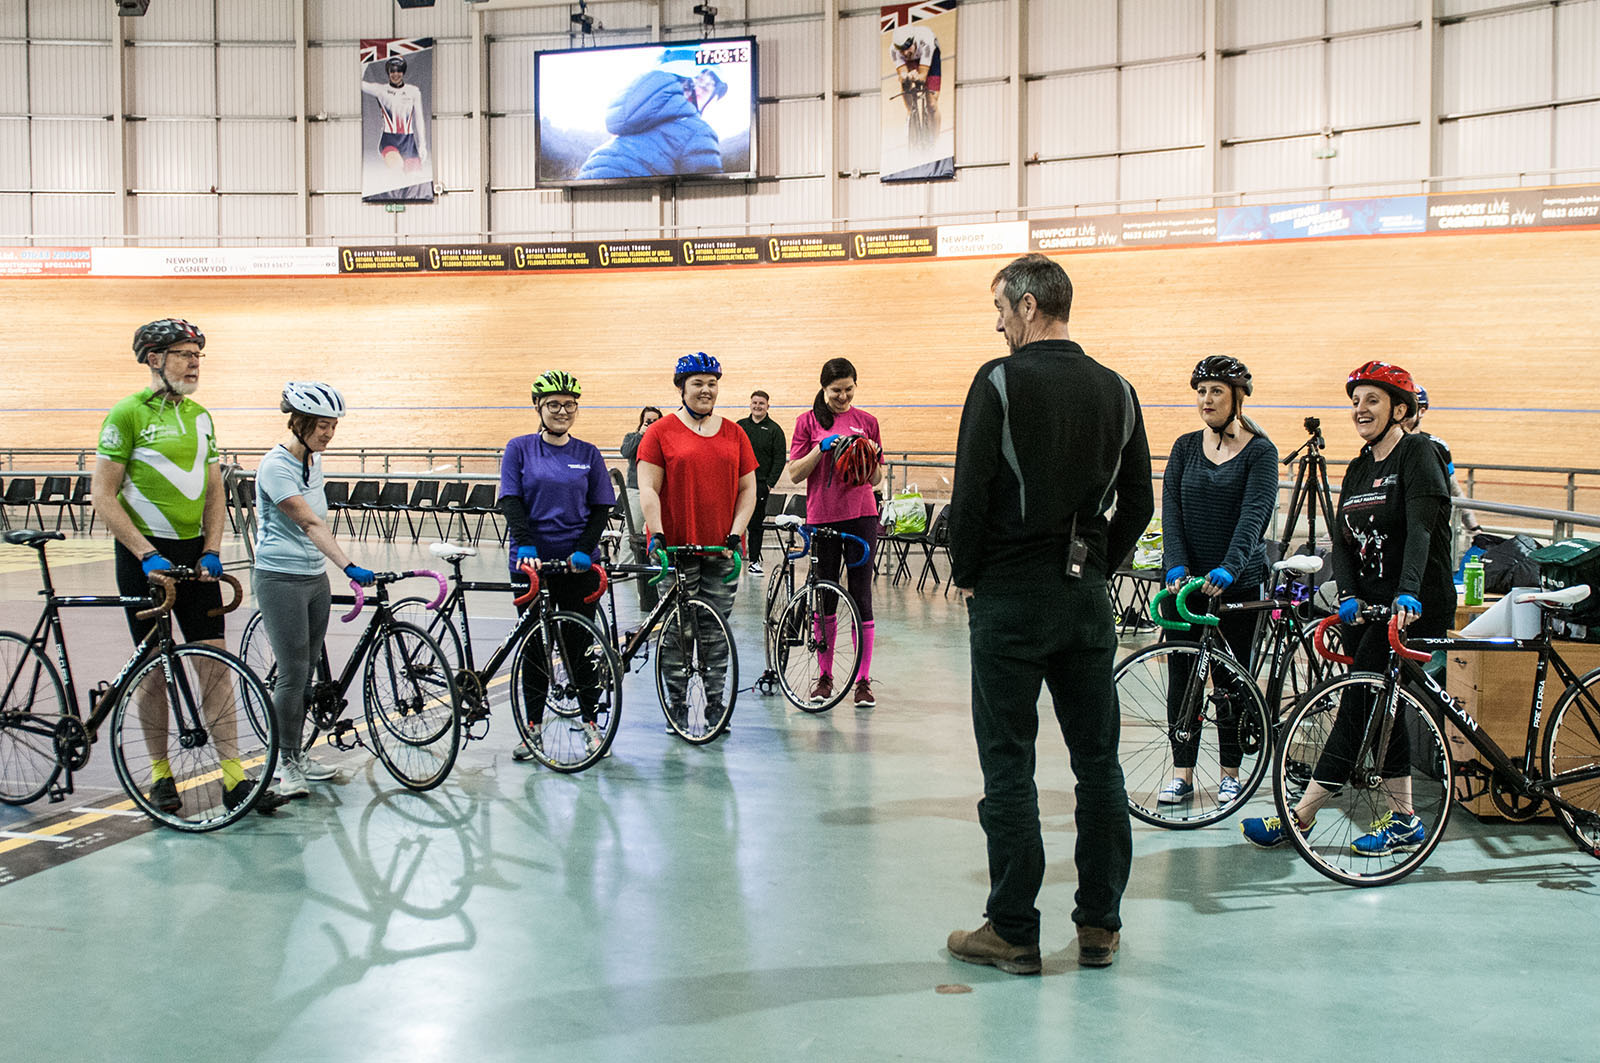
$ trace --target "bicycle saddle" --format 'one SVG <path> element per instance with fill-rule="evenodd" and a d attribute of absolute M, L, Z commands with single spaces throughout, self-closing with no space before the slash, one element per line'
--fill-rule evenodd
<path fill-rule="evenodd" d="M 449 561 L 457 561 L 469 556 L 474 556 L 479 552 L 475 547 L 445 542 L 433 542 L 429 548 L 431 553 L 440 558 Z"/>
<path fill-rule="evenodd" d="M 795 527 L 799 527 L 805 523 L 802 517 L 792 514 L 782 514 L 775 517 L 772 523 L 779 529 Z"/>
<path fill-rule="evenodd" d="M 1304 555 L 1296 555 L 1274 563 L 1272 567 L 1274 571 L 1292 571 L 1304 575 L 1309 575 L 1320 571 L 1324 561 L 1319 557 Z"/>
<path fill-rule="evenodd" d="M 1557 606 L 1572 605 L 1585 600 L 1590 596 L 1591 590 L 1587 584 L 1578 584 L 1561 590 L 1532 592 L 1519 595 L 1515 600 L 1516 604 L 1535 603 L 1541 605 Z"/>
<path fill-rule="evenodd" d="M 44 543 L 51 540 L 62 540 L 66 537 L 61 532 L 30 529 L 17 529 L 4 532 L 4 541 L 10 544 L 41 548 Z"/>

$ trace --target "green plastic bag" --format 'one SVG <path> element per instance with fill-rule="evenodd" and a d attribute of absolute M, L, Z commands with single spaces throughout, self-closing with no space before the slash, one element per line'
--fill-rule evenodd
<path fill-rule="evenodd" d="M 893 534 L 910 536 L 927 532 L 927 510 L 923 497 L 915 484 L 908 484 L 904 490 L 895 494 L 885 505 L 884 522 Z"/>

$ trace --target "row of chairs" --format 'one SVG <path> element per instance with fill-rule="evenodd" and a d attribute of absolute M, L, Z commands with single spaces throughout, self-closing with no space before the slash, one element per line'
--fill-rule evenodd
<path fill-rule="evenodd" d="M 498 538 L 503 538 L 503 530 L 497 521 L 496 484 L 486 481 L 469 486 L 465 481 L 419 480 L 412 484 L 396 480 L 326 480 L 325 489 L 330 515 L 329 525 L 337 536 L 342 524 L 350 537 L 365 539 L 375 531 L 380 540 L 395 541 L 403 520 L 413 543 L 418 542 L 430 519 L 438 538 L 454 538 L 459 527 L 460 538 L 477 544 L 486 527 Z M 236 503 L 247 510 L 255 506 L 255 477 L 243 475 L 236 480 Z"/>
<path fill-rule="evenodd" d="M 90 497 L 91 478 L 87 473 L 76 476 L 51 476 L 44 478 L 42 490 L 35 478 L 14 478 L 0 482 L 0 528 L 13 528 L 13 515 L 24 526 L 44 527 L 44 510 L 54 508 L 57 512 L 54 530 L 60 530 L 64 519 L 69 521 L 73 530 L 92 530 L 95 519 Z"/>
<path fill-rule="evenodd" d="M 936 507 L 936 503 L 926 502 L 925 532 L 897 534 L 886 526 L 880 528 L 878 556 L 874 560 L 874 576 L 880 576 L 887 570 L 892 585 L 912 578 L 912 566 L 915 562 L 914 551 L 920 551 L 921 565 L 917 575 L 917 589 L 922 592 L 930 578 L 937 587 L 942 581 L 935 560 L 938 553 L 944 551 L 948 563 L 949 538 L 948 533 L 948 503 Z M 781 514 L 805 516 L 805 495 L 797 493 L 786 495 L 770 494 L 766 508 L 764 529 L 771 529 L 770 519 Z"/>

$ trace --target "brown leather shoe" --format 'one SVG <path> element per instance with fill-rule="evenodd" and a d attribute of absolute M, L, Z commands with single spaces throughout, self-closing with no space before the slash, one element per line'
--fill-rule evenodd
<path fill-rule="evenodd" d="M 1120 943 L 1120 932 L 1106 930 L 1098 927 L 1080 926 L 1077 933 L 1079 951 L 1078 962 L 1080 966 L 1101 968 L 1111 966 Z"/>
<path fill-rule="evenodd" d="M 953 957 L 968 963 L 993 966 L 1006 973 L 1018 975 L 1035 975 L 1041 972 L 1040 950 L 1035 946 L 1021 946 L 1013 945 L 1001 938 L 987 920 L 981 927 L 974 931 L 952 931 L 948 938 L 947 947 Z"/>

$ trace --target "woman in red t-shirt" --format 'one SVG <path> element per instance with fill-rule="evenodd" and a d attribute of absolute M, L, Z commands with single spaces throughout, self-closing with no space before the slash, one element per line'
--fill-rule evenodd
<path fill-rule="evenodd" d="M 721 368 L 716 358 L 700 353 L 678 359 L 673 380 L 683 400 L 680 409 L 649 426 L 638 449 L 638 488 L 650 553 L 659 546 L 720 545 L 742 550 L 742 536 L 755 508 L 757 462 L 747 435 L 736 423 L 714 413 Z M 690 594 L 705 601 L 726 621 L 731 611 L 736 585 L 723 582 L 736 566 L 730 553 L 695 555 L 685 553 L 674 555 Z M 721 697 L 728 661 L 712 659 L 721 640 L 712 640 L 704 660 L 708 727 L 718 723 L 727 707 L 710 702 Z M 686 715 L 686 677 L 679 669 L 668 668 L 668 711 Z M 662 638 L 660 653 L 668 653 L 668 639 Z"/>
<path fill-rule="evenodd" d="M 857 372 L 849 360 L 837 357 L 824 363 L 820 376 L 821 386 L 812 409 L 800 415 L 794 429 L 786 474 L 793 483 L 806 485 L 808 524 L 833 528 L 866 541 L 875 551 L 879 524 L 878 502 L 873 489 L 883 480 L 879 423 L 874 416 L 853 406 Z M 857 708 L 872 708 L 876 704 L 869 677 L 875 630 L 872 597 L 872 567 L 845 568 L 846 587 L 861 616 L 862 643 L 853 701 Z M 823 638 L 827 648 L 821 656 L 821 672 L 811 693 L 812 704 L 826 704 L 833 699 L 832 648 L 837 622 L 830 616 Z M 838 581 L 842 564 L 841 540 L 817 542 L 815 553 L 820 579 Z M 866 455 L 874 460 L 852 462 L 853 474 L 843 474 L 836 459 L 852 436 L 862 436 L 872 442 Z"/>

